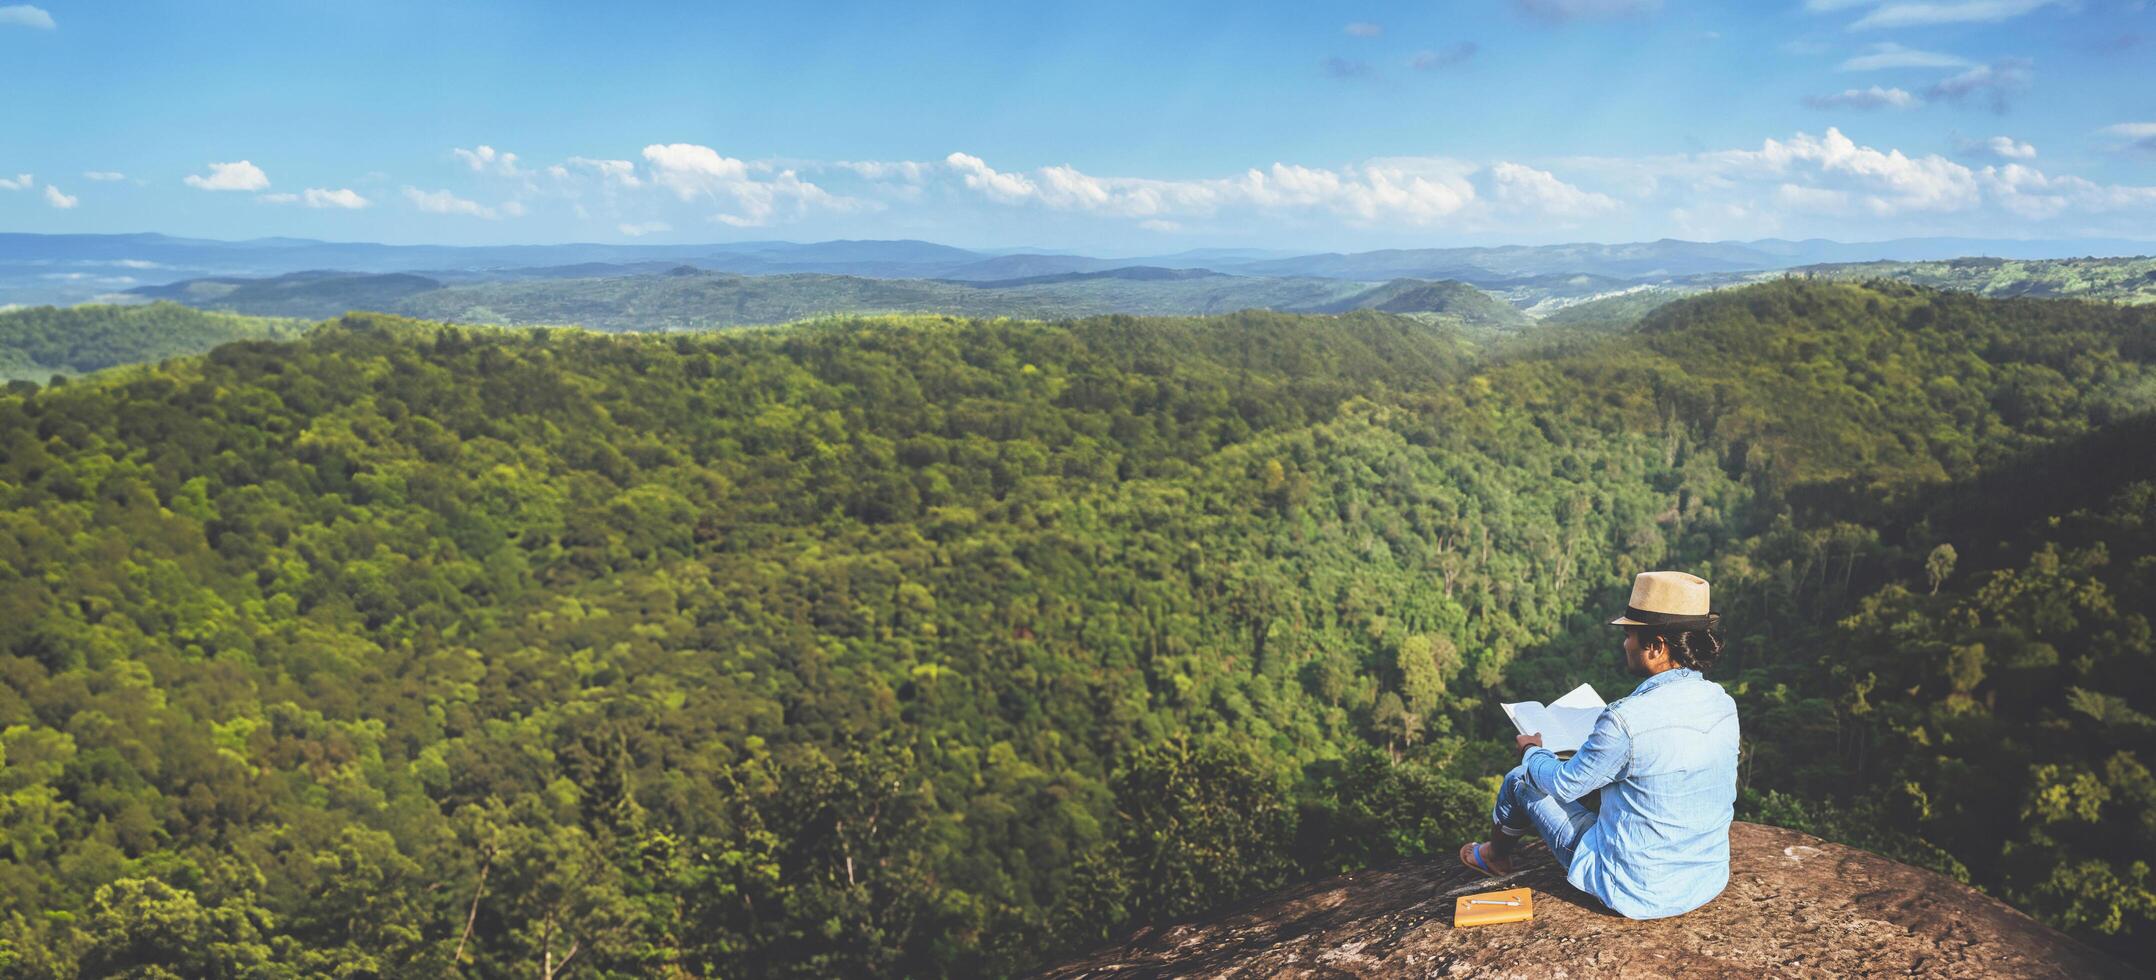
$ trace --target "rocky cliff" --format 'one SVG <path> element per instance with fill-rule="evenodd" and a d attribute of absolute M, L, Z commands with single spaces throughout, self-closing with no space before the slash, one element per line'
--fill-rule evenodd
<path fill-rule="evenodd" d="M 1977 976 L 2087 978 L 2140 974 L 1966 885 L 1856 849 L 1775 827 L 1738 823 L 1731 830 L 1732 874 L 1725 892 L 1704 907 L 1673 919 L 1635 922 L 1615 915 L 1567 884 L 1545 851 L 1528 851 L 1514 875 L 1494 881 L 1461 867 L 1449 856 L 1314 882 L 1198 921 L 1138 933 L 1121 945 L 1047 971 L 1047 977 L 1214 976 L 1357 977 L 1361 976 L 1514 977 L 1723 977 Z M 1456 930 L 1451 923 L 1456 898 L 1469 893 L 1519 885 L 1535 889 L 1535 919 L 1526 923 Z"/>

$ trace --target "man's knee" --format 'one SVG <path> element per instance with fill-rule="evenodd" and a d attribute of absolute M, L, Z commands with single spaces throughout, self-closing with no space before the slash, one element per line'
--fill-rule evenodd
<path fill-rule="evenodd" d="M 1525 774 L 1524 766 L 1516 766 L 1503 776 L 1498 792 L 1497 797 L 1500 801 L 1516 798 L 1517 791 Z"/>
<path fill-rule="evenodd" d="M 1500 793 L 1504 795 L 1511 795 L 1515 799 L 1523 803 L 1531 802 L 1545 795 L 1538 792 L 1526 778 L 1526 768 L 1522 765 L 1516 766 L 1507 773 L 1501 786 Z"/>

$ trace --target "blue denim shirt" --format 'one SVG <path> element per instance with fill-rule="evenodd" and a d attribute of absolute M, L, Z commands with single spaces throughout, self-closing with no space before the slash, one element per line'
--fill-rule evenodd
<path fill-rule="evenodd" d="M 1567 879 L 1628 918 L 1644 919 L 1679 915 L 1706 903 L 1724 890 L 1729 874 L 1728 828 L 1733 816 L 1740 737 L 1734 701 L 1722 688 L 1691 669 L 1675 668 L 1646 679 L 1628 696 L 1608 705 L 1580 750 L 1563 762 L 1547 749 L 1530 747 L 1523 761 L 1530 785 L 1566 803 L 1601 788 L 1599 816 L 1577 843 Z"/>

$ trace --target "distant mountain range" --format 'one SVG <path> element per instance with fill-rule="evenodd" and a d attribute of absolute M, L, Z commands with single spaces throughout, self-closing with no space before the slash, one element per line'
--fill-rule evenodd
<path fill-rule="evenodd" d="M 323 319 L 351 310 L 371 310 L 453 322 L 509 324 L 571 324 L 604 330 L 702 330 L 851 313 L 937 313 L 1046 319 L 1103 314 L 1196 315 L 1251 309 L 1333 313 L 1372 309 L 1489 330 L 1514 330 L 1534 322 L 1504 300 L 1464 283 L 1405 280 L 1374 284 L 1330 278 L 1234 276 L 1206 270 L 1143 266 L 987 281 L 879 278 L 806 273 L 748 276 L 681 265 L 657 272 L 558 278 L 528 276 L 456 283 L 410 273 L 295 273 L 266 278 L 218 277 L 139 287 L 127 295 L 131 301 L 170 300 L 197 307 L 257 315 Z"/>
<path fill-rule="evenodd" d="M 232 242 L 151 234 L 94 235 L 0 234 L 0 305 L 70 304 L 143 287 L 200 279 L 265 278 L 301 272 L 412 273 L 444 283 L 603 277 L 658 273 L 683 264 L 705 271 L 754 276 L 801 274 L 1000 283 L 1141 268 L 1206 271 L 1250 278 L 1333 279 L 1375 284 L 1397 279 L 1456 280 L 1489 290 L 1519 305 L 1587 297 L 1630 287 L 1717 276 L 1730 277 L 1824 263 L 1939 260 L 1967 256 L 2025 259 L 2156 254 L 2156 242 L 2113 240 L 2004 241 L 1936 238 L 1864 243 L 1777 240 L 1472 247 L 1290 255 L 1243 249 L 1203 249 L 1158 256 L 1100 257 L 1032 249 L 972 250 L 922 241 L 745 242 L 691 245 L 621 245 L 592 243 L 510 246 L 389 245 L 274 238 Z"/>

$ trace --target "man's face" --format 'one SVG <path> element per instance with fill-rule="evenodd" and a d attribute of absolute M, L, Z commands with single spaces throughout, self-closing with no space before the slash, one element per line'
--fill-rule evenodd
<path fill-rule="evenodd" d="M 1651 647 L 1643 643 L 1641 631 L 1630 629 L 1624 629 L 1623 658 L 1626 672 L 1632 676 L 1644 678 L 1650 676 L 1654 673 L 1647 662 Z"/>

